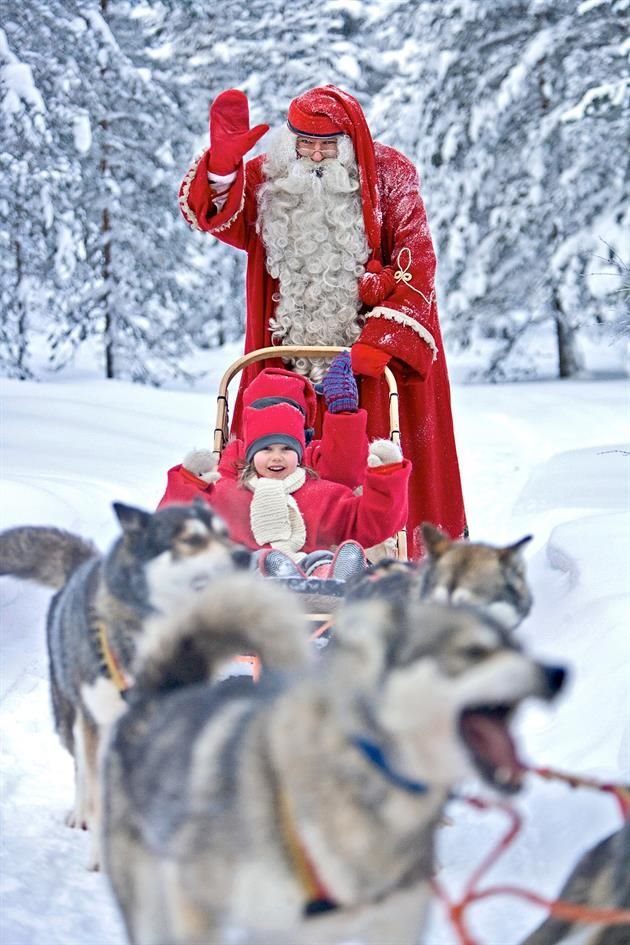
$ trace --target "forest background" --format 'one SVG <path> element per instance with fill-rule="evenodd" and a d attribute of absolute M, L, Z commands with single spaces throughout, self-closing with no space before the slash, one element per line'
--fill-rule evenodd
<path fill-rule="evenodd" d="M 290 100 L 313 85 L 335 83 L 355 95 L 364 107 L 374 137 L 403 151 L 417 164 L 439 260 L 438 293 L 445 344 L 451 349 L 471 352 L 471 375 L 490 380 L 579 376 L 585 369 L 583 341 L 625 347 L 629 332 L 630 202 L 628 198 L 629 0 L 431 0 L 251 0 L 247 3 L 158 0 L 0 0 L 0 374 L 18 378 L 42 377 L 72 361 L 81 347 L 91 350 L 97 375 L 154 384 L 191 383 L 206 350 L 240 338 L 243 330 L 243 260 L 238 253 L 187 227 L 176 206 L 179 183 L 194 156 L 207 144 L 208 103 L 223 89 L 236 86 L 248 93 L 252 123 L 283 123 Z"/>

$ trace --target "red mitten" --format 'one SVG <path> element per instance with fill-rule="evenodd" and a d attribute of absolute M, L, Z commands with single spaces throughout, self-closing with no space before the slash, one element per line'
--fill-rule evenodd
<path fill-rule="evenodd" d="M 249 110 L 247 96 L 237 89 L 230 89 L 219 94 L 210 107 L 210 152 L 208 168 L 211 173 L 223 176 L 234 172 L 238 167 L 243 157 L 269 129 L 268 124 L 261 124 L 249 129 Z"/>
<path fill-rule="evenodd" d="M 370 345 L 359 342 L 356 342 L 351 348 L 351 360 L 353 373 L 372 377 L 376 377 L 380 376 L 392 357 L 387 353 Z"/>
<path fill-rule="evenodd" d="M 394 290 L 396 282 L 392 266 L 384 267 L 378 260 L 372 260 L 367 264 L 365 272 L 359 281 L 358 288 L 360 300 L 366 305 L 373 307 L 382 303 Z"/>

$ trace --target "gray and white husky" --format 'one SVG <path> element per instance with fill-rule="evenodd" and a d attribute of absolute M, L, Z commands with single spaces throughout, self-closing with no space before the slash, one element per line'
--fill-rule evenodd
<path fill-rule="evenodd" d="M 392 600 L 403 598 L 409 595 L 429 601 L 474 607 L 489 615 L 507 629 L 515 629 L 530 612 L 533 600 L 527 580 L 523 550 L 533 536 L 528 535 L 508 545 L 497 545 L 466 540 L 453 540 L 445 533 L 427 522 L 421 526 L 426 555 L 420 562 L 401 562 L 391 559 L 384 559 L 370 569 L 364 578 L 353 582 L 347 596 L 354 599 L 369 599 L 375 597 L 386 597 Z"/>
<path fill-rule="evenodd" d="M 341 606 L 332 643 L 312 665 L 289 592 L 245 575 L 226 578 L 218 590 L 203 591 L 189 608 L 170 619 L 154 619 L 138 653 L 129 709 L 113 730 L 104 772 L 105 809 L 104 832 L 105 865 L 133 945 L 183 945 L 245 942 L 324 945 L 345 942 L 415 944 L 421 932 L 434 865 L 433 838 L 452 787 L 475 772 L 501 792 L 518 791 L 523 775 L 508 728 L 513 712 L 526 697 L 553 698 L 563 686 L 564 669 L 534 662 L 495 620 L 463 607 L 376 598 Z M 234 679 L 211 685 L 217 657 L 237 649 L 258 652 L 264 664 L 285 670 L 264 672 L 258 685 Z M 268 596 L 263 607 L 256 598 L 263 589 Z"/>
<path fill-rule="evenodd" d="M 98 778 L 99 744 L 114 720 L 126 709 L 125 692 L 131 683 L 131 663 L 148 616 L 156 612 L 168 612 L 217 575 L 249 563 L 250 554 L 227 540 L 225 527 L 204 501 L 187 506 L 175 505 L 154 514 L 119 503 L 113 507 L 123 531 L 104 558 L 89 541 L 61 529 L 35 526 L 16 527 L 0 533 L 0 574 L 31 580 L 58 590 L 50 603 L 47 621 L 47 640 L 52 706 L 56 731 L 75 762 L 75 803 L 66 820 L 70 826 L 94 829 L 90 867 L 98 868 L 99 794 Z"/>

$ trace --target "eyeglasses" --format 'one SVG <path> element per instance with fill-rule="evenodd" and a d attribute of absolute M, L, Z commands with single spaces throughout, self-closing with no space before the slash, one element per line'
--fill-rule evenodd
<path fill-rule="evenodd" d="M 325 158 L 337 156 L 337 139 L 322 139 L 298 137 L 296 140 L 296 151 L 300 156 L 309 157 L 318 152 Z"/>

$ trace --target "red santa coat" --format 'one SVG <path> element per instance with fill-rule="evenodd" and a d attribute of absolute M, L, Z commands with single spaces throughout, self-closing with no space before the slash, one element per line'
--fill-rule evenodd
<path fill-rule="evenodd" d="M 382 218 L 380 255 L 382 264 L 394 268 L 395 278 L 393 292 L 378 305 L 364 310 L 365 322 L 359 341 L 387 352 L 398 385 L 402 449 L 413 465 L 409 488 L 408 544 L 410 556 L 416 558 L 423 552 L 419 524 L 428 520 L 457 539 L 466 533 L 466 521 L 453 428 L 449 382 L 440 329 L 434 287 L 436 261 L 416 169 L 407 158 L 395 149 L 375 142 L 375 151 Z M 208 183 L 208 151 L 191 167 L 180 188 L 180 206 L 186 219 L 193 226 L 247 252 L 246 298 L 247 302 L 245 353 L 272 344 L 269 323 L 275 311 L 274 293 L 278 291 L 277 281 L 267 273 L 265 248 L 256 231 L 256 193 L 263 180 L 263 155 L 241 165 L 222 209 L 217 212 Z M 359 377 L 360 404 L 368 411 L 368 437 L 389 436 L 389 397 L 385 378 Z M 237 435 L 241 432 L 241 393 L 263 366 L 282 362 L 257 362 L 243 372 L 231 430 Z"/>
<path fill-rule="evenodd" d="M 307 552 L 337 545 L 343 541 L 352 539 L 367 547 L 378 544 L 402 529 L 407 517 L 407 495 L 411 464 L 406 459 L 401 463 L 367 469 L 362 494 L 357 496 L 348 486 L 322 479 L 306 477 L 305 484 L 292 494 L 305 523 L 306 541 L 300 551 Z M 167 492 L 158 507 L 177 501 L 189 502 L 198 495 L 204 498 L 224 521 L 232 540 L 252 549 L 260 548 L 253 535 L 250 522 L 250 509 L 253 493 L 234 476 L 234 457 L 242 453 L 242 446 L 234 442 L 232 450 L 226 448 L 218 468 L 223 477 L 213 484 L 207 484 L 179 465 L 169 470 Z"/>

